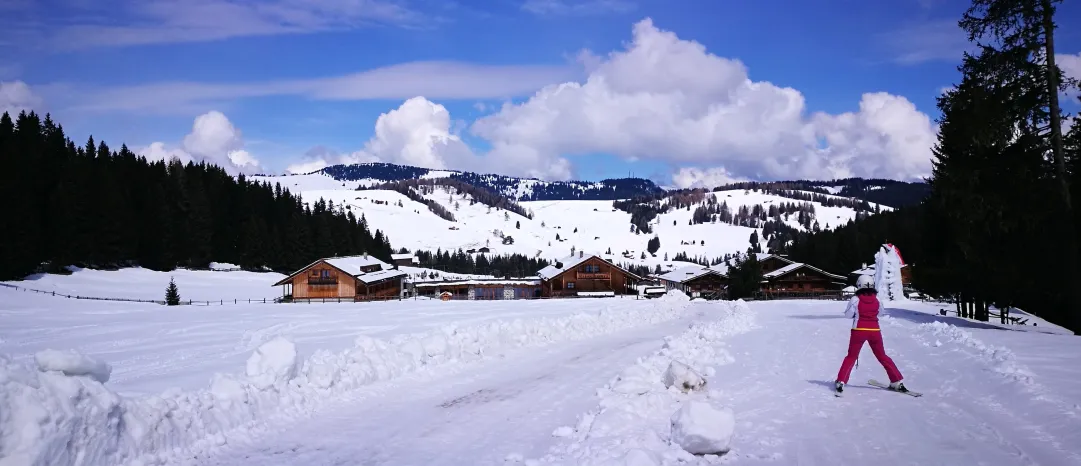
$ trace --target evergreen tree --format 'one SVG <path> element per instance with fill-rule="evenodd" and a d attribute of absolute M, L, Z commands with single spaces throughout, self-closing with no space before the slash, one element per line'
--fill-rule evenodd
<path fill-rule="evenodd" d="M 168 285 L 166 289 L 165 298 L 166 304 L 172 306 L 179 305 L 180 301 L 180 297 L 177 285 L 175 283 L 174 279 L 171 277 Z"/>

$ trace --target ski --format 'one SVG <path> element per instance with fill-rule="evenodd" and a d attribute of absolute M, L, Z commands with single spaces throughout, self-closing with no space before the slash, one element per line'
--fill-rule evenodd
<path fill-rule="evenodd" d="M 915 397 L 921 397 L 922 393 L 909 390 L 906 392 L 901 392 L 894 390 L 890 389 L 888 385 L 877 381 L 873 379 L 867 381 L 870 385 L 891 391 L 906 394 Z"/>

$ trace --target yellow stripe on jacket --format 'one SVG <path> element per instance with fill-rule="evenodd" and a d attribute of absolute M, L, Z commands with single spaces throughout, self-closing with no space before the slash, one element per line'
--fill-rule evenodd
<path fill-rule="evenodd" d="M 874 328 L 854 328 L 851 330 L 855 331 L 859 330 L 860 331 L 880 331 L 880 329 Z"/>

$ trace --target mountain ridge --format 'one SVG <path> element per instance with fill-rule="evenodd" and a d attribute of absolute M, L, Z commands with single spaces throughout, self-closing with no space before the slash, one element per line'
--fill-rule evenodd
<path fill-rule="evenodd" d="M 412 179 L 449 178 L 482 188 L 516 201 L 581 200 L 619 200 L 646 197 L 657 197 L 694 191 L 695 189 L 666 189 L 651 180 L 637 177 L 609 178 L 597 181 L 570 180 L 566 181 L 546 181 L 534 178 L 479 173 L 459 170 L 431 169 L 413 166 L 376 162 L 332 165 L 305 175 L 322 174 L 341 182 L 357 182 L 359 188 Z M 880 179 L 853 178 L 831 180 L 794 180 L 733 183 L 701 189 L 716 191 L 743 189 L 797 190 L 855 199 L 892 207 L 902 207 L 919 203 L 930 193 L 927 183 Z"/>

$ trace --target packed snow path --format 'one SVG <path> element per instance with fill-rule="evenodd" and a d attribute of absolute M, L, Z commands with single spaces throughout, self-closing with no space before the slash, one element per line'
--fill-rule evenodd
<path fill-rule="evenodd" d="M 593 407 L 596 389 L 608 381 L 615 372 L 661 347 L 665 336 L 681 333 L 694 318 L 686 318 L 579 342 L 516 351 L 499 360 L 480 363 L 464 372 L 433 381 L 424 376 L 408 377 L 377 389 L 384 395 L 325 410 L 325 415 L 290 425 L 251 444 L 229 449 L 201 464 L 226 465 L 407 465 L 435 464 L 456 465 L 503 465 L 507 454 L 541 456 L 554 441 L 553 431 L 566 424 L 573 424 L 576 415 Z"/>
<path fill-rule="evenodd" d="M 848 321 L 841 316 L 844 303 L 789 301 L 751 304 L 758 327 L 750 332 L 727 337 L 723 344 L 733 361 L 719 361 L 715 375 L 708 377 L 713 402 L 732 408 L 737 418 L 731 453 L 723 457 L 701 458 L 700 463 L 824 465 L 853 464 L 904 465 L 1081 465 L 1081 352 L 1081 339 L 1069 336 L 994 329 L 989 326 L 890 306 L 882 320 L 886 348 L 904 373 L 909 386 L 925 394 L 918 399 L 867 386 L 867 378 L 885 379 L 885 373 L 866 347 L 844 397 L 836 399 L 829 389 L 847 347 Z M 535 458 L 546 464 L 600 464 L 613 455 L 609 444 L 590 445 L 588 432 L 562 438 L 553 436 L 562 426 L 575 426 L 579 415 L 597 407 L 595 391 L 639 357 L 660 347 L 662 334 L 678 335 L 686 324 L 662 324 L 587 341 L 518 354 L 501 361 L 481 363 L 464 372 L 412 385 L 405 379 L 376 395 L 258 438 L 253 444 L 232 444 L 204 464 L 303 465 L 356 464 L 502 464 L 506 458 Z M 666 438 L 667 418 L 642 416 L 661 438 Z M 658 451 L 663 465 L 680 463 L 669 452 Z M 623 448 L 638 447 L 631 436 Z M 941 319 L 957 327 L 933 323 Z"/>

